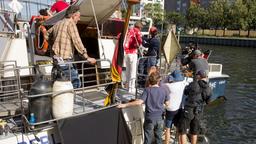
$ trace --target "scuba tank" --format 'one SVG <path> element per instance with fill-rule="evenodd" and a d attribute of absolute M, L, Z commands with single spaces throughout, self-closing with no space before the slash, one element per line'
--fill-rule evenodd
<path fill-rule="evenodd" d="M 43 95 L 45 96 L 33 97 L 29 97 L 28 95 L 29 103 L 29 112 L 30 114 L 33 113 L 35 117 L 35 122 L 47 121 L 48 120 L 52 119 L 51 112 L 51 95 Z M 38 65 L 35 66 L 36 72 L 35 82 L 31 85 L 31 88 L 29 92 L 30 95 L 37 95 L 41 94 L 50 93 L 52 92 L 52 81 L 43 79 L 43 77 L 39 69 Z"/>
<path fill-rule="evenodd" d="M 65 75 L 58 64 L 55 64 L 53 69 L 52 72 L 52 76 L 54 80 L 53 88 L 52 105 L 52 109 L 53 117 L 56 118 L 61 118 L 69 116 L 72 116 L 73 112 L 74 99 L 73 86 L 71 82 L 68 78 L 70 76 L 65 76 Z"/>

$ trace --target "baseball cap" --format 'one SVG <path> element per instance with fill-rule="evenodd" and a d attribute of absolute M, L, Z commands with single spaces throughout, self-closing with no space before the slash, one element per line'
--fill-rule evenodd
<path fill-rule="evenodd" d="M 150 33 L 153 34 L 157 33 L 157 28 L 153 26 L 150 28 Z"/>
<path fill-rule="evenodd" d="M 193 54 L 196 55 L 201 55 L 203 53 L 199 50 L 194 50 Z"/>
<path fill-rule="evenodd" d="M 196 75 L 198 75 L 202 78 L 206 78 L 207 76 L 207 74 L 205 70 L 201 70 L 197 72 Z"/>

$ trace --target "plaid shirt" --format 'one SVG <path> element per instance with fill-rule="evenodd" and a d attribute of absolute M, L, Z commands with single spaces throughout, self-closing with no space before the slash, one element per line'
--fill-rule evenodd
<path fill-rule="evenodd" d="M 80 54 L 84 54 L 87 52 L 83 44 L 79 35 L 78 30 L 76 24 L 72 19 L 73 18 L 66 18 L 62 20 L 58 22 L 58 23 L 48 30 L 46 37 L 47 40 L 51 40 L 53 42 L 52 49 L 55 55 L 64 59 L 69 59 L 73 58 L 73 47 L 75 47 Z"/>

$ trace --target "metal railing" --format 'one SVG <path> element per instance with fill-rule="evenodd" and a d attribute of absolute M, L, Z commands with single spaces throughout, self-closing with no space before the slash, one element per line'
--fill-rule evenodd
<path fill-rule="evenodd" d="M 146 81 L 148 77 L 148 69 L 147 65 L 149 57 L 150 58 L 154 58 L 157 56 L 145 56 L 138 58 L 137 65 L 136 88 L 136 95 L 137 97 L 139 93 L 140 95 L 142 91 L 145 87 Z M 160 75 L 163 80 L 170 72 L 170 70 L 171 66 L 166 64 L 160 64 L 162 65 L 157 65 L 157 70 L 160 71 Z"/>
<path fill-rule="evenodd" d="M 14 61 L 12 65 L 7 65 L 8 62 L 0 62 L 0 115 L 1 117 L 16 115 L 16 109 L 21 109 L 21 113 L 24 124 L 29 131 L 36 131 L 55 126 L 55 122 L 60 119 L 52 119 L 45 121 L 35 123 L 31 124 L 28 120 L 26 111 L 29 99 L 32 98 L 57 95 L 63 93 L 70 92 L 70 90 L 65 91 L 51 92 L 32 95 L 30 93 L 31 86 L 33 86 L 33 82 L 35 82 L 35 78 L 38 74 L 35 69 L 35 66 L 21 67 L 17 66 L 17 63 Z M 98 65 L 101 61 L 107 61 L 111 66 L 110 60 L 97 60 L 97 64 L 93 65 L 89 65 L 87 61 L 80 61 L 64 63 L 70 66 L 73 65 L 77 65 L 77 67 L 82 84 L 82 87 L 71 90 L 75 97 L 74 104 L 73 116 L 79 115 L 92 112 L 103 109 L 109 107 L 104 107 L 103 102 L 105 98 L 108 94 L 105 90 L 105 86 L 113 84 L 111 80 L 110 71 L 105 69 L 101 69 Z M 39 65 L 38 68 L 44 79 L 51 80 L 51 70 L 52 66 L 51 63 L 46 65 Z M 15 101 L 15 108 L 10 108 L 6 105 L 13 103 Z M 22 71 L 27 73 L 21 75 L 20 73 Z"/>

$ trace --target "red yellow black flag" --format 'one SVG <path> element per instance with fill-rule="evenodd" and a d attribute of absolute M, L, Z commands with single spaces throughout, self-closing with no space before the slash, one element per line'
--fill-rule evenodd
<path fill-rule="evenodd" d="M 123 39 L 123 38 L 122 34 L 119 34 L 117 38 L 117 41 L 114 53 L 112 60 L 111 73 L 112 82 L 116 82 L 115 83 L 109 86 L 110 91 L 108 92 L 108 96 L 105 98 L 104 105 L 107 106 L 113 103 L 114 103 L 114 98 L 115 90 L 117 89 L 119 81 L 120 83 L 121 81 L 122 67 L 124 56 Z"/>
<path fill-rule="evenodd" d="M 117 42 L 114 53 L 112 60 L 111 75 L 113 83 L 114 82 L 121 82 L 122 65 L 123 63 L 124 56 L 123 39 L 120 33 L 118 36 Z"/>

